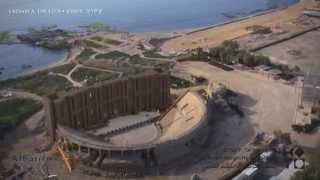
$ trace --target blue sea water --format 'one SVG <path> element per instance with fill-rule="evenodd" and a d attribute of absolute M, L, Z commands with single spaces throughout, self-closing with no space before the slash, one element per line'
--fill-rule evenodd
<path fill-rule="evenodd" d="M 37 68 L 41 68 L 53 63 L 64 58 L 66 54 L 66 51 L 52 51 L 45 49 L 22 44 L 16 45 L 0 45 L 0 68 L 4 68 L 4 70 L 0 70 L 2 73 L 0 76 L 0 80 L 4 80 L 4 79 L 16 77 L 23 74 L 27 73 Z M 32 68 L 24 69 L 22 66 L 25 65 L 32 65 Z"/>
<path fill-rule="evenodd" d="M 0 3 L 0 31 L 5 30 L 23 31 L 29 27 L 45 25 L 51 25 L 55 24 L 61 27 L 70 28 L 76 27 L 79 25 L 95 22 L 101 22 L 109 24 L 122 30 L 126 30 L 132 32 L 159 31 L 173 31 L 177 29 L 190 28 L 215 24 L 228 20 L 222 13 L 242 14 L 245 15 L 258 10 L 263 10 L 271 8 L 287 6 L 296 2 L 298 0 L 160 0 L 69 0 L 2 0 Z M 9 11 L 16 10 L 36 10 L 40 9 L 45 10 L 72 10 L 83 10 L 82 14 L 79 12 L 69 13 L 65 12 L 59 13 L 22 13 L 14 14 Z M 86 9 L 100 9 L 103 13 L 87 13 Z"/>
<path fill-rule="evenodd" d="M 170 31 L 175 31 L 179 29 L 195 28 L 224 22 L 230 20 L 225 14 L 234 15 L 240 15 L 244 16 L 260 10 L 264 10 L 277 7 L 284 7 L 294 3 L 298 0 L 160 0 L 61 0 L 0 0 L 0 31 L 22 32 L 27 30 L 30 27 L 35 27 L 51 25 L 57 25 L 61 28 L 74 29 L 81 25 L 97 22 L 108 24 L 120 30 L 132 32 L 147 32 Z M 62 52 L 49 52 L 45 50 L 22 45 L 16 46 L 0 46 L 0 67 L 3 66 L 13 67 L 23 63 L 30 64 L 36 67 L 40 65 L 41 67 L 59 60 Z M 16 71 L 10 69 L 10 75 L 4 72 L 0 77 L 11 77 L 11 74 L 18 74 L 22 72 L 15 67 Z M 93 13 L 94 9 L 97 12 Z"/>

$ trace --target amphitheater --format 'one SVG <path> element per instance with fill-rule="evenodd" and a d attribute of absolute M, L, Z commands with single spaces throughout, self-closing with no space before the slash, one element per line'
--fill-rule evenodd
<path fill-rule="evenodd" d="M 119 173 L 124 171 L 128 174 L 133 173 L 138 174 L 144 172 L 146 168 L 160 167 L 172 162 L 190 153 L 195 146 L 200 145 L 205 141 L 208 133 L 207 124 L 207 110 L 205 100 L 196 92 L 188 91 L 176 98 L 172 98 L 170 94 L 169 79 L 169 74 L 149 73 L 120 80 L 105 82 L 89 87 L 66 93 L 59 93 L 51 96 L 46 99 L 45 107 L 47 116 L 46 121 L 48 132 L 52 141 L 59 142 L 63 142 L 65 149 L 83 162 L 88 166 L 111 172 Z"/>

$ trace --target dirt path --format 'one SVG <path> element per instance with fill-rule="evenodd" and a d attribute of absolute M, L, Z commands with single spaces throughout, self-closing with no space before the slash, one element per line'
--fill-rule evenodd
<path fill-rule="evenodd" d="M 83 68 L 90 69 L 94 70 L 99 71 L 110 73 L 120 74 L 119 75 L 120 78 L 123 74 L 123 72 L 110 70 L 109 69 L 105 69 L 94 67 L 92 67 L 84 65 L 80 64 L 82 65 L 78 65 L 78 68 Z"/>
<path fill-rule="evenodd" d="M 199 47 L 213 47 L 221 43 L 226 40 L 230 40 L 244 36 L 250 33 L 246 28 L 255 25 L 272 26 L 276 26 L 280 24 L 286 23 L 296 18 L 302 14 L 304 7 L 305 3 L 301 2 L 283 10 L 277 11 L 267 14 L 259 16 L 253 17 L 249 19 L 225 25 L 217 27 L 187 35 L 167 41 L 162 45 L 161 50 L 166 53 L 173 53 L 189 49 L 193 49 Z"/>
<path fill-rule="evenodd" d="M 79 82 L 73 80 L 71 76 L 72 73 L 79 68 L 80 65 L 76 65 L 67 75 L 60 73 L 52 73 L 52 75 L 60 76 L 64 78 L 69 81 L 72 85 L 74 87 L 82 87 L 83 84 Z"/>

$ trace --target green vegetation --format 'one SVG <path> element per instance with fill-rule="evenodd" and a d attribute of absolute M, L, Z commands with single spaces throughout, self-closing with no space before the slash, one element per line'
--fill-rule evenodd
<path fill-rule="evenodd" d="M 67 64 L 55 67 L 51 69 L 49 70 L 54 73 L 58 73 L 67 75 L 75 66 L 75 64 L 71 63 L 69 64 Z"/>
<path fill-rule="evenodd" d="M 189 54 L 189 53 L 187 54 L 181 54 L 177 56 L 175 56 L 175 57 L 178 62 L 191 61 L 200 61 L 202 60 L 198 59 L 198 57 L 193 54 Z"/>
<path fill-rule="evenodd" d="M 83 68 L 78 68 L 71 76 L 73 80 L 80 82 L 86 80 L 89 85 L 94 83 L 97 82 L 114 79 L 118 78 L 118 74 L 101 71 L 91 69 Z"/>
<path fill-rule="evenodd" d="M 59 25 L 49 25 L 49 26 L 33 27 L 29 27 L 28 30 L 29 33 L 40 33 L 45 32 L 56 29 L 58 26 Z"/>
<path fill-rule="evenodd" d="M 171 76 L 170 79 L 170 87 L 174 89 L 183 88 L 187 88 L 192 86 L 195 85 L 191 82 L 177 77 Z"/>
<path fill-rule="evenodd" d="M 72 87 L 72 84 L 64 78 L 59 76 L 50 75 L 49 76 L 48 71 L 44 71 L 31 75 L 14 79 L 5 80 L 0 82 L 0 87 L 3 88 L 8 88 L 19 89 L 34 93 L 38 95 L 43 96 L 49 95 L 58 91 L 65 90 L 67 90 Z"/>
<path fill-rule="evenodd" d="M 145 58 L 143 58 L 138 55 L 133 55 L 135 56 L 131 56 L 130 61 L 130 63 L 138 65 L 147 66 L 154 66 L 166 63 L 168 62 L 157 60 Z"/>
<path fill-rule="evenodd" d="M 96 48 L 107 48 L 107 46 L 104 46 L 93 41 L 86 39 L 82 41 L 86 46 Z"/>
<path fill-rule="evenodd" d="M 310 124 L 300 125 L 295 125 L 297 124 L 292 125 L 292 129 L 297 132 L 300 133 L 312 133 L 316 128 L 320 126 L 320 119 L 312 119 Z"/>
<path fill-rule="evenodd" d="M 112 31 L 112 27 L 108 25 L 101 23 L 93 23 L 91 24 L 78 26 L 81 28 L 83 28 L 89 31 L 95 31 L 93 32 L 104 31 Z"/>
<path fill-rule="evenodd" d="M 89 48 L 86 48 L 75 58 L 81 61 L 84 61 L 89 59 L 92 55 L 96 54 L 97 53 L 93 50 Z"/>
<path fill-rule="evenodd" d="M 68 39 L 72 37 L 74 35 L 70 32 L 62 29 L 57 29 L 57 28 L 56 24 L 52 26 L 45 26 L 33 28 L 28 28 L 28 33 L 24 34 L 20 34 L 16 37 L 21 41 L 32 44 L 33 45 L 40 46 L 49 49 L 56 50 L 67 49 L 71 48 L 72 44 L 68 42 Z"/>
<path fill-rule="evenodd" d="M 315 153 L 308 155 L 310 156 L 306 158 L 309 163 L 309 165 L 305 167 L 306 168 L 302 171 L 299 171 L 295 173 L 295 175 L 290 179 L 293 180 L 319 180 L 320 178 L 320 152 L 313 152 Z"/>
<path fill-rule="evenodd" d="M 111 39 L 104 39 L 104 43 L 113 45 L 117 45 L 115 46 L 122 44 L 122 42 L 120 41 L 115 40 Z"/>
<path fill-rule="evenodd" d="M 104 54 L 99 54 L 94 58 L 99 59 L 125 59 L 130 57 L 131 56 L 127 54 L 119 51 L 114 51 Z"/>
<path fill-rule="evenodd" d="M 95 36 L 89 39 L 93 40 L 105 43 L 106 44 L 114 45 L 116 46 L 122 44 L 122 42 L 117 40 L 112 39 L 104 38 L 100 36 Z"/>
<path fill-rule="evenodd" d="M 166 61 L 156 60 L 149 58 L 144 58 L 137 55 L 129 56 L 131 55 L 118 51 L 114 51 L 104 54 L 99 54 L 95 56 L 95 59 L 103 59 L 120 60 L 124 60 L 129 59 L 129 63 L 134 65 L 149 66 L 163 66 L 163 68 L 168 69 L 164 66 L 167 64 L 171 64 Z"/>
<path fill-rule="evenodd" d="M 202 61 L 207 62 L 209 61 L 209 57 L 210 55 L 208 52 L 204 52 L 202 48 L 198 48 L 196 49 L 191 51 L 185 54 L 181 54 L 175 57 L 177 60 L 177 61 L 181 62 L 186 61 Z"/>
<path fill-rule="evenodd" d="M 241 50 L 239 45 L 237 42 L 233 41 L 225 41 L 220 46 L 210 49 L 210 56 L 213 61 L 216 61 L 225 64 L 230 64 L 228 65 L 239 63 L 249 67 L 255 67 L 259 65 L 271 65 L 271 63 L 268 57 L 260 55 L 254 55 L 247 51 L 243 50 Z"/>
<path fill-rule="evenodd" d="M 103 39 L 103 38 L 99 36 L 95 36 L 91 38 L 92 40 L 99 41 L 99 42 L 104 40 Z"/>
<path fill-rule="evenodd" d="M 155 51 L 151 50 L 152 51 L 147 51 L 142 54 L 146 57 L 155 58 L 169 58 L 160 54 Z"/>
<path fill-rule="evenodd" d="M 52 41 L 48 40 L 50 41 L 43 41 L 39 42 L 38 46 L 39 46 L 52 50 L 60 50 L 69 49 L 73 46 L 66 40 L 56 40 Z"/>
<path fill-rule="evenodd" d="M 246 29 L 253 32 L 250 33 L 255 34 L 268 34 L 272 33 L 272 31 L 270 27 L 267 27 L 258 25 L 254 25 L 246 28 Z"/>
<path fill-rule="evenodd" d="M 39 102 L 29 99 L 8 99 L 10 100 L 2 101 L 0 103 L 0 127 L 5 126 L 14 126 L 19 122 L 29 117 L 36 112 L 42 108 L 42 104 Z"/>
<path fill-rule="evenodd" d="M 10 32 L 6 31 L 2 31 L 4 32 L 0 32 L 0 42 L 5 42 L 9 41 L 10 37 Z"/>
<path fill-rule="evenodd" d="M 222 69 L 226 71 L 233 71 L 234 69 L 230 67 L 225 65 L 212 60 L 213 61 L 210 61 L 209 65 L 210 64 L 217 67 Z"/>

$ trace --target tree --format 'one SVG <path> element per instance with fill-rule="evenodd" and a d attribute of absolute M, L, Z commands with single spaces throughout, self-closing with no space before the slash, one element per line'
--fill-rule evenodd
<path fill-rule="evenodd" d="M 271 62 L 269 58 L 265 56 L 261 55 L 257 55 L 253 58 L 255 58 L 255 63 L 258 65 L 271 65 Z"/>
<path fill-rule="evenodd" d="M 254 67 L 255 65 L 254 58 L 251 54 L 247 53 L 245 55 L 244 53 L 243 60 L 243 64 L 249 67 Z"/>

